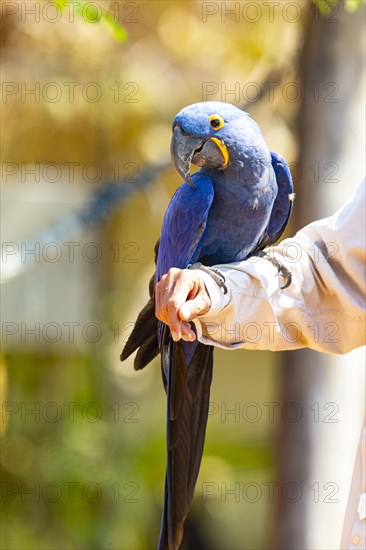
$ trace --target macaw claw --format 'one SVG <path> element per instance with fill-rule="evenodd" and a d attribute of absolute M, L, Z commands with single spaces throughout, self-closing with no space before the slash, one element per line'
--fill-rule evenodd
<path fill-rule="evenodd" d="M 269 256 L 266 252 L 262 251 L 263 252 L 257 255 L 269 261 L 273 266 L 277 268 L 278 274 L 281 274 L 282 276 L 285 280 L 285 285 L 280 287 L 282 291 L 284 289 L 285 289 L 289 287 L 292 281 L 292 274 L 290 270 L 285 266 L 276 258 L 272 256 Z"/>

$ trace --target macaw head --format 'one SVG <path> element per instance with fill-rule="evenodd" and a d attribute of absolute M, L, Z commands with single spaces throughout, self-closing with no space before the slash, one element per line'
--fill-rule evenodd
<path fill-rule="evenodd" d="M 171 153 L 173 162 L 178 172 L 187 183 L 194 187 L 190 172 L 192 163 L 203 168 L 224 171 L 233 160 L 239 160 L 241 166 L 245 160 L 263 151 L 266 158 L 269 154 L 258 126 L 245 112 L 229 104 L 220 102 L 205 102 L 190 105 L 179 112 L 173 122 L 173 134 L 171 142 Z"/>

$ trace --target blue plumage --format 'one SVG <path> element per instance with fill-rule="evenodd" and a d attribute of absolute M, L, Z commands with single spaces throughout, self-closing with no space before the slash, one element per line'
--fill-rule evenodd
<path fill-rule="evenodd" d="M 199 141 L 214 138 L 223 142 L 229 152 L 229 162 L 225 169 L 204 166 L 191 177 L 196 187 L 184 183 L 178 188 L 169 205 L 164 218 L 157 262 L 156 281 L 172 267 L 185 268 L 190 264 L 198 261 L 209 266 L 243 260 L 271 243 L 284 230 L 293 204 L 288 195 L 293 192 L 292 179 L 286 163 L 280 155 L 269 152 L 258 126 L 246 113 L 231 105 L 215 102 L 193 104 L 182 110 L 174 119 L 173 130 L 178 127 L 183 131 L 183 140 L 187 135 L 197 137 Z M 224 126 L 217 131 L 210 125 L 209 116 L 218 113 L 224 121 Z M 183 344 L 189 363 L 197 342 Z"/>
<path fill-rule="evenodd" d="M 197 174 L 192 177 L 197 186 L 193 188 L 186 183 L 182 184 L 175 193 L 169 205 L 164 218 L 161 235 L 156 273 L 156 281 L 160 280 L 161 276 L 166 273 L 171 267 L 186 268 L 197 249 L 201 238 L 205 230 L 209 212 L 214 196 L 214 191 L 211 179 L 209 177 Z"/>
<path fill-rule="evenodd" d="M 292 211 L 293 189 L 291 175 L 285 160 L 278 153 L 270 153 L 258 126 L 247 114 L 228 104 L 216 102 L 194 104 L 182 110 L 173 120 L 172 159 L 178 172 L 185 181 L 174 194 L 164 217 L 156 264 L 155 284 L 173 267 L 183 269 L 196 261 L 208 266 L 243 260 L 275 242 L 285 229 Z M 177 550 L 183 535 L 183 526 L 192 498 L 202 456 L 207 419 L 213 361 L 213 349 L 198 342 L 173 342 L 168 327 L 154 318 L 154 291 L 151 282 L 149 302 L 139 316 L 134 329 L 122 353 L 122 360 L 139 347 L 135 362 L 135 369 L 143 368 L 160 350 L 164 383 L 167 391 L 167 468 L 164 512 L 158 550 Z M 202 168 L 191 177 L 190 170 L 192 162 Z"/>
<path fill-rule="evenodd" d="M 169 267 L 185 267 L 188 261 L 194 262 L 198 260 L 207 265 L 243 260 L 259 249 L 266 233 L 278 190 L 275 171 L 272 165 L 272 159 L 258 126 L 247 114 L 230 105 L 214 102 L 191 105 L 179 113 L 174 120 L 173 127 L 179 126 L 186 135 L 209 139 L 213 137 L 222 141 L 229 151 L 229 162 L 225 169 L 219 170 L 214 167 L 208 168 L 204 166 L 193 177 L 197 187 L 192 189 L 185 184 L 179 189 L 169 205 L 164 219 L 160 247 L 163 257 L 158 255 L 157 278 L 166 273 Z M 281 195 L 281 203 L 276 222 L 276 227 L 287 220 L 290 201 Z M 210 125 L 208 116 L 214 113 L 219 113 L 225 121 L 224 126 L 216 132 Z M 200 211 L 200 201 L 206 192 L 213 195 L 212 203 L 204 213 Z M 179 245 L 182 240 L 189 242 L 194 250 L 191 256 L 187 257 L 186 248 L 181 249 Z M 292 190 L 292 182 L 289 172 L 282 177 L 287 176 L 288 186 L 288 195 Z M 198 238 L 197 230 L 206 225 L 200 240 Z M 207 177 L 211 180 L 213 190 L 209 189 Z"/>

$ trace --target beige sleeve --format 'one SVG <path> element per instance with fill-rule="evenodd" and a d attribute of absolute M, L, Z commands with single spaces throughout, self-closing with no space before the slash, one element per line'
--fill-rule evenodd
<path fill-rule="evenodd" d="M 353 199 L 331 217 L 310 224 L 291 238 L 268 250 L 269 254 L 275 257 L 292 272 L 292 282 L 288 288 L 282 289 L 284 281 L 272 264 L 264 258 L 257 258 L 232 264 L 215 266 L 225 275 L 228 291 L 226 296 L 208 274 L 201 273 L 212 301 L 212 307 L 208 313 L 194 320 L 200 342 L 230 349 L 241 347 L 252 350 L 290 350 L 305 347 L 327 353 L 344 353 L 365 344 L 365 234 L 365 183 L 359 187 Z"/>

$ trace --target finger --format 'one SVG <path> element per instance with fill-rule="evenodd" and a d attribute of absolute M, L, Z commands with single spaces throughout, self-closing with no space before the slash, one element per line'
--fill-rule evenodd
<path fill-rule="evenodd" d="M 193 277 L 185 271 L 180 271 L 175 280 L 175 284 L 171 291 L 166 305 L 167 321 L 171 331 L 173 339 L 177 341 L 181 338 L 183 333 L 188 339 L 192 339 L 193 335 L 190 327 L 183 325 L 178 313 L 182 305 L 187 299 L 196 285 Z"/>
<path fill-rule="evenodd" d="M 159 313 L 161 312 L 161 308 L 163 293 L 163 289 L 165 285 L 165 281 L 167 277 L 167 275 L 166 274 L 161 277 L 161 278 L 159 282 L 155 285 L 155 312 L 157 317 L 159 318 Z"/>
<path fill-rule="evenodd" d="M 171 268 L 168 273 L 162 276 L 160 280 L 155 287 L 155 313 L 158 319 L 159 319 L 169 325 L 167 318 L 167 307 L 171 300 L 173 290 L 180 270 L 175 268 Z"/>
<path fill-rule="evenodd" d="M 182 323 L 179 317 L 178 313 L 179 309 L 179 305 L 174 299 L 170 298 L 167 305 L 164 316 L 166 320 L 165 321 L 169 326 L 173 340 L 175 341 L 179 341 L 181 337 L 182 333 Z"/>
<path fill-rule="evenodd" d="M 194 331 L 192 330 L 191 325 L 189 322 L 182 321 L 181 323 L 182 327 L 182 330 L 181 339 L 190 342 L 196 340 L 196 335 Z"/>
<path fill-rule="evenodd" d="M 177 300 L 181 300 L 183 304 L 187 300 L 195 298 L 198 293 L 199 289 L 199 281 L 196 275 L 191 271 L 186 270 L 182 270 L 177 278 L 175 284 L 173 298 L 174 296 Z"/>

